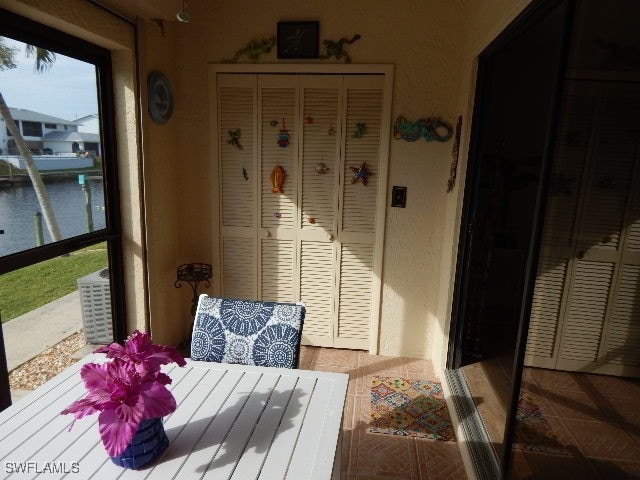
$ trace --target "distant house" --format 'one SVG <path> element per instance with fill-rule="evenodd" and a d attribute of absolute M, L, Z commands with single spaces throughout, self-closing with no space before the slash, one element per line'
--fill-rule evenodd
<path fill-rule="evenodd" d="M 100 130 L 99 122 L 99 118 L 97 114 L 90 114 L 82 117 L 77 117 L 74 121 L 78 126 L 78 131 L 88 133 L 99 134 Z"/>
<path fill-rule="evenodd" d="M 100 141 L 97 115 L 88 115 L 71 121 L 29 110 L 16 108 L 9 108 L 10 112 L 30 150 L 36 155 L 62 155 L 87 153 L 91 156 L 100 156 Z M 0 117 L 0 155 L 18 155 L 15 141 L 7 129 L 5 120 Z"/>

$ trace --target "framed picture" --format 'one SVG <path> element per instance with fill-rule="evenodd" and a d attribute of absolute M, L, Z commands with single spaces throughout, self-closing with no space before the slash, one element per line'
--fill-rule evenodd
<path fill-rule="evenodd" d="M 319 50 L 319 21 L 295 21 L 293 22 L 278 22 L 277 27 L 277 58 L 282 59 L 318 58 Z"/>

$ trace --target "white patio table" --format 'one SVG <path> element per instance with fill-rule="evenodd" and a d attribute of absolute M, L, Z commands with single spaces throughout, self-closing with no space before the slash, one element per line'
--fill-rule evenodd
<path fill-rule="evenodd" d="M 346 374 L 187 361 L 187 366 L 165 369 L 173 381 L 170 388 L 178 404 L 176 411 L 163 419 L 170 445 L 166 452 L 148 468 L 141 470 L 128 470 L 113 464 L 107 455 L 99 437 L 96 413 L 78 420 L 69 432 L 72 415 L 59 415 L 60 411 L 86 393 L 79 374 L 80 366 L 89 361 L 102 361 L 104 354 L 87 356 L 4 411 L 0 413 L 0 478 L 77 479 L 202 479 L 340 479 L 340 453 L 341 423 L 348 379 Z"/>

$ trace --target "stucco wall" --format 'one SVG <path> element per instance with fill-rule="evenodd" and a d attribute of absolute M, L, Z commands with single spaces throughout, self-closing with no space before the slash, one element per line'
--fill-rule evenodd
<path fill-rule="evenodd" d="M 325 1 L 313 2 L 241 2 L 226 0 L 213 3 L 191 2 L 188 7 L 193 19 L 189 24 L 173 23 L 167 26 L 167 37 L 178 37 L 176 91 L 176 122 L 178 130 L 178 151 L 190 153 L 180 157 L 180 210 L 185 213 L 180 222 L 181 260 L 207 261 L 215 226 L 208 221 L 212 166 L 208 152 L 209 125 L 205 100 L 207 93 L 207 64 L 231 57 L 251 40 L 273 36 L 279 20 L 313 19 L 320 21 L 320 39 L 334 39 L 359 33 L 363 38 L 348 48 L 354 63 L 391 63 L 395 65 L 392 118 L 402 115 L 411 120 L 436 115 L 453 124 L 458 114 L 462 50 L 464 46 L 464 26 L 468 21 L 464 2 L 412 1 L 398 5 L 382 0 L 362 2 Z M 383 293 L 380 330 L 379 353 L 387 355 L 430 356 L 437 312 L 447 183 L 452 143 L 392 141 L 390 151 L 389 189 L 394 185 L 407 186 L 407 207 L 403 209 L 388 207 L 383 268 Z M 278 62 L 274 51 L 259 60 L 263 62 Z"/>
<path fill-rule="evenodd" d="M 226 0 L 213 3 L 190 2 L 192 20 L 189 24 L 171 23 L 167 35 L 178 38 L 176 90 L 176 112 L 178 127 L 178 150 L 196 153 L 184 157 L 180 175 L 180 211 L 194 213 L 195 217 L 181 216 L 180 252 L 183 259 L 209 260 L 210 239 L 216 228 L 207 221 L 213 187 L 209 182 L 214 166 L 209 165 L 207 109 L 204 100 L 207 90 L 207 64 L 229 58 L 252 39 L 260 39 L 275 35 L 276 23 L 281 20 L 311 19 L 320 21 L 320 39 L 334 39 L 359 33 L 363 38 L 348 48 L 354 63 L 391 63 L 395 65 L 392 118 L 402 115 L 411 120 L 436 115 L 453 124 L 460 113 L 469 118 L 474 58 L 504 27 L 527 2 L 492 1 L 478 2 L 417 0 L 396 5 L 383 0 L 352 2 L 329 0 L 314 2 L 242 2 Z M 446 332 L 455 239 L 455 226 L 459 215 L 460 185 L 450 194 L 445 193 L 451 159 L 452 140 L 446 143 L 417 141 L 412 143 L 391 140 L 388 185 L 407 186 L 407 207 L 403 209 L 387 207 L 379 354 L 427 357 L 438 354 Z M 261 58 L 260 62 L 278 62 L 273 52 Z"/>
<path fill-rule="evenodd" d="M 141 52 L 157 59 L 157 68 L 165 69 L 175 86 L 176 106 L 171 128 L 177 135 L 176 151 L 145 140 L 145 156 L 165 168 L 146 187 L 168 196 L 164 199 L 147 197 L 155 210 L 157 199 L 163 209 L 177 199 L 179 212 L 169 210 L 167 216 L 148 217 L 150 252 L 157 251 L 164 262 L 150 266 L 150 275 L 166 278 L 172 274 L 171 255 L 175 264 L 191 261 L 211 262 L 217 231 L 210 205 L 211 191 L 216 185 L 209 147 L 207 64 L 230 58 L 252 39 L 258 40 L 275 35 L 277 21 L 311 19 L 320 21 L 320 39 L 334 39 L 359 33 L 363 38 L 348 48 L 354 63 L 391 63 L 395 65 L 392 118 L 402 115 L 411 120 L 436 115 L 453 124 L 460 113 L 470 119 L 474 58 L 508 23 L 527 2 L 495 1 L 474 2 L 417 0 L 398 5 L 382 0 L 351 2 L 328 0 L 311 3 L 275 1 L 265 2 L 241 2 L 225 0 L 214 2 L 190 2 L 191 23 L 166 22 L 165 38 L 150 21 L 140 30 L 146 46 Z M 407 207 L 403 209 L 387 207 L 379 354 L 441 358 L 447 329 L 460 204 L 460 181 L 452 193 L 446 194 L 452 143 L 391 141 L 388 185 L 407 186 Z M 152 302 L 152 319 L 173 335 L 177 330 L 169 324 L 188 325 L 188 292 L 172 292 L 168 286 L 152 285 L 152 298 L 157 294 L 158 302 Z M 218 291 L 219 265 L 214 265 L 213 293 Z M 275 51 L 260 58 L 260 62 L 278 62 Z M 169 230 L 179 228 L 177 251 L 167 239 L 177 237 Z M 166 127 L 151 125 L 144 129 L 152 136 Z M 460 160 L 463 180 L 466 148 L 464 144 Z M 164 52 L 164 43 L 175 44 L 169 55 Z M 181 303 L 183 311 L 175 313 L 175 302 Z M 148 57 L 144 65 L 151 67 Z"/>
<path fill-rule="evenodd" d="M 212 190 L 209 181 L 213 166 L 209 165 L 208 144 L 209 129 L 206 105 L 203 101 L 207 93 L 207 63 L 229 58 L 252 39 L 274 36 L 278 20 L 312 19 L 320 21 L 320 39 L 336 39 L 359 32 L 363 38 L 348 48 L 354 63 L 394 63 L 395 81 L 392 118 L 402 115 L 411 120 L 435 115 L 453 123 L 457 114 L 464 32 L 467 16 L 462 2 L 411 1 L 395 7 L 383 0 L 359 2 L 326 1 L 309 3 L 277 1 L 273 2 L 240 2 L 227 0 L 209 4 L 192 2 L 188 7 L 193 19 L 189 24 L 170 23 L 167 35 L 178 37 L 176 92 L 176 114 L 179 126 L 178 150 L 193 153 L 184 156 L 180 174 L 180 211 L 195 212 L 196 217 L 181 217 L 181 258 L 207 261 L 213 226 L 207 221 Z M 389 185 L 407 186 L 407 208 L 388 208 L 383 269 L 383 294 L 380 330 L 379 353 L 389 355 L 429 356 L 438 300 L 447 180 L 452 143 L 391 141 Z M 260 62 L 277 62 L 275 52 L 261 58 Z"/>

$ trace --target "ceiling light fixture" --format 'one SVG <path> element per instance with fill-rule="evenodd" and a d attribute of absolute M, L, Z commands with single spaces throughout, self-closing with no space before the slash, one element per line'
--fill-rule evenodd
<path fill-rule="evenodd" d="M 177 12 L 176 18 L 181 22 L 186 23 L 190 21 L 191 17 L 189 13 L 185 11 L 185 1 L 183 0 L 182 3 L 182 9 Z"/>

